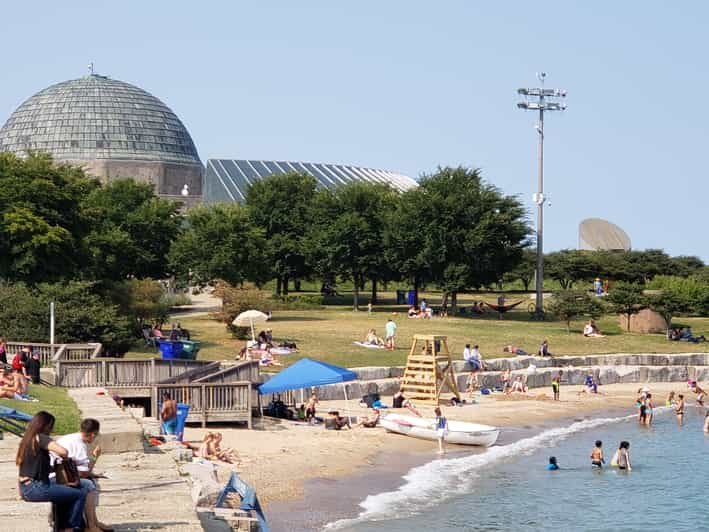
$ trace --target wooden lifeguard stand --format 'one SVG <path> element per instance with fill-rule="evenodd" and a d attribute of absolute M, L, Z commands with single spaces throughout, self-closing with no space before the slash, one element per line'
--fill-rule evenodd
<path fill-rule="evenodd" d="M 401 382 L 400 389 L 407 398 L 427 403 L 438 405 L 440 396 L 446 385 L 455 396 L 460 399 L 447 341 L 447 336 L 414 334 L 412 344 L 404 374 Z"/>

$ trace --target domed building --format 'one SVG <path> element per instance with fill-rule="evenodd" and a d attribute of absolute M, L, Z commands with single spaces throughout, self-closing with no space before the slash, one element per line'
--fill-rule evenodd
<path fill-rule="evenodd" d="M 80 164 L 88 173 L 105 180 L 123 177 L 130 177 L 143 182 L 152 182 L 159 196 L 180 198 L 190 205 L 201 199 L 203 167 L 191 136 L 176 114 L 156 97 L 140 88 L 125 82 L 92 73 L 84 77 L 55 84 L 35 94 L 18 107 L 0 130 L 0 151 L 10 151 L 22 156 L 29 150 L 49 152 L 56 160 Z"/>

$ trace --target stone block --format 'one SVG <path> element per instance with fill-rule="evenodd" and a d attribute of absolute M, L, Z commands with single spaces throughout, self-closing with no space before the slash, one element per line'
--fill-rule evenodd
<path fill-rule="evenodd" d="M 357 376 L 358 380 L 363 381 L 382 379 L 390 377 L 390 368 L 386 367 L 357 367 L 355 368 L 350 368 Z"/>
<path fill-rule="evenodd" d="M 665 319 L 658 313 L 650 309 L 644 309 L 630 317 L 630 324 L 629 331 L 639 333 L 663 333 L 667 331 L 668 325 Z M 628 319 L 626 315 L 619 315 L 618 319 L 620 327 L 625 331 L 628 330 Z"/>

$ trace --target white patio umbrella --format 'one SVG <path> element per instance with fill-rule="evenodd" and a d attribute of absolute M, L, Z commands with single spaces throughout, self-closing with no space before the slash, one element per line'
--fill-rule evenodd
<path fill-rule="evenodd" d="M 255 341 L 254 324 L 265 323 L 269 318 L 266 314 L 257 310 L 248 310 L 238 315 L 232 322 L 233 325 L 243 327 L 250 326 L 252 334 L 252 341 Z"/>

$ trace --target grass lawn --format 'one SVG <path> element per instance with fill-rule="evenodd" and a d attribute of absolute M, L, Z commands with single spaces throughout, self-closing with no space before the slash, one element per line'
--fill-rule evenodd
<path fill-rule="evenodd" d="M 527 311 L 527 295 L 507 295 L 508 304 L 524 298 L 525 302 L 516 309 L 505 314 L 502 320 L 497 320 L 497 313 L 488 312 L 480 317 L 453 317 L 424 320 L 406 318 L 406 306 L 393 306 L 394 294 L 383 293 L 383 304 L 377 305 L 371 316 L 365 310 L 354 313 L 348 305 L 330 305 L 316 310 L 276 311 L 269 325 L 273 330 L 274 339 L 294 341 L 298 346 L 300 353 L 281 359 L 286 366 L 305 356 L 348 367 L 404 365 L 414 333 L 448 335 L 448 344 L 454 357 L 460 359 L 465 343 L 478 344 L 484 357 L 491 358 L 509 356 L 502 351 L 503 346 L 512 344 L 535 354 L 542 339 L 548 338 L 553 355 L 573 355 L 577 354 L 693 352 L 708 350 L 709 344 L 690 344 L 683 342 L 668 342 L 663 334 L 644 334 L 626 333 L 619 327 L 617 318 L 609 316 L 596 322 L 606 338 L 585 338 L 580 335 L 584 321 L 573 322 L 569 335 L 564 323 L 552 321 L 532 321 Z M 203 342 L 198 358 L 206 360 L 233 359 L 245 341 L 231 338 L 224 325 L 207 316 L 180 319 L 182 325 L 189 329 L 194 339 Z M 392 316 L 397 324 L 397 348 L 393 351 L 368 349 L 357 346 L 352 342 L 363 340 L 368 329 L 373 328 L 383 337 L 385 322 Z M 709 318 L 677 318 L 673 324 L 691 325 L 695 334 L 709 334 Z M 496 301 L 495 293 L 459 297 L 459 303 L 468 306 L 474 300 Z M 156 351 L 149 347 L 125 354 L 126 358 L 156 356 Z M 424 294 L 431 305 L 440 306 L 440 294 Z"/>
<path fill-rule="evenodd" d="M 45 410 L 55 416 L 56 420 L 54 432 L 59 435 L 66 434 L 78 431 L 80 422 L 80 413 L 76 404 L 69 396 L 65 388 L 45 386 L 39 386 L 30 384 L 29 392 L 32 397 L 37 398 L 40 402 L 30 402 L 4 399 L 0 399 L 0 405 L 18 410 L 32 415 L 41 410 Z"/>

